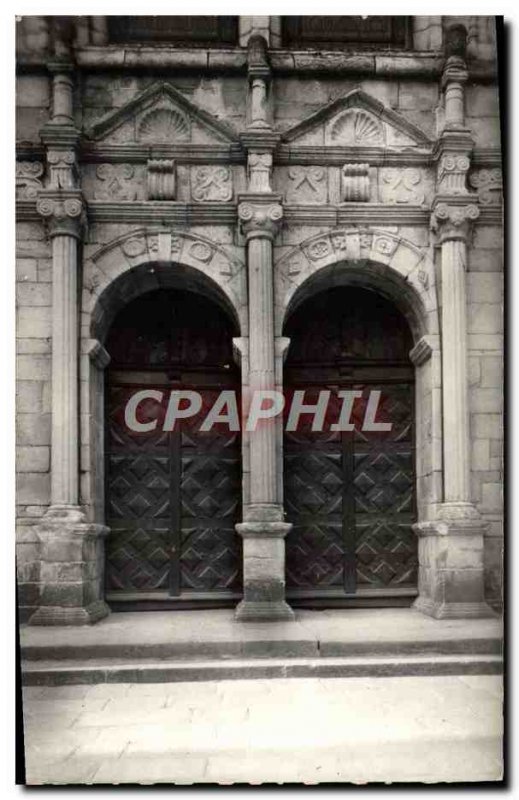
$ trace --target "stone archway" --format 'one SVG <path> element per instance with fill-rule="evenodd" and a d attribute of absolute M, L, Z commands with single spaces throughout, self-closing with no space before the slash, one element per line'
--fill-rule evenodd
<path fill-rule="evenodd" d="M 230 344 L 238 357 L 243 334 L 247 332 L 244 267 L 237 255 L 198 237 L 161 231 L 138 231 L 114 241 L 97 251 L 85 261 L 81 327 L 81 500 L 90 520 L 104 524 L 107 517 L 105 506 L 105 440 L 104 425 L 105 403 L 105 370 L 111 360 L 105 346 L 107 334 L 116 315 L 131 302 L 153 291 L 187 291 L 210 303 L 229 320 L 237 337 Z M 181 261 L 167 260 L 167 254 L 179 254 Z"/>
<path fill-rule="evenodd" d="M 326 289 L 337 287 L 363 287 L 371 290 L 393 303 L 406 319 L 412 335 L 412 347 L 409 355 L 414 367 L 415 391 L 416 447 L 416 503 L 418 524 L 435 518 L 437 508 L 442 501 L 443 489 L 441 393 L 441 357 L 434 266 L 427 253 L 392 233 L 375 229 L 363 230 L 352 227 L 317 235 L 284 252 L 275 267 L 275 308 L 278 362 L 277 367 L 278 385 L 283 385 L 283 361 L 289 348 L 289 340 L 284 334 L 285 321 L 305 300 Z M 283 469 L 282 431 L 280 426 L 278 439 L 279 471 Z M 423 564 L 420 564 L 419 584 L 423 577 Z"/>

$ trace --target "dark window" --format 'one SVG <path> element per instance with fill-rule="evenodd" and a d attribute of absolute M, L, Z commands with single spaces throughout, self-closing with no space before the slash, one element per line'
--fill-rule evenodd
<path fill-rule="evenodd" d="M 406 48 L 408 40 L 408 16 L 294 16 L 284 17 L 282 27 L 283 43 L 284 47 L 332 49 L 348 47 L 353 48 Z"/>
<path fill-rule="evenodd" d="M 161 42 L 189 46 L 233 46 L 237 44 L 238 18 L 234 16 L 110 16 L 108 20 L 110 41 L 116 43 Z"/>

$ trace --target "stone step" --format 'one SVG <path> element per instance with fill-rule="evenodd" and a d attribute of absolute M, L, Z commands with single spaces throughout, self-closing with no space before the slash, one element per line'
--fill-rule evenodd
<path fill-rule="evenodd" d="M 384 641 L 373 639 L 358 641 L 303 639 L 267 639 L 200 641 L 184 640 L 152 642 L 95 642 L 53 643 L 51 636 L 44 642 L 36 644 L 21 644 L 22 658 L 26 661 L 89 661 L 103 659 L 141 660 L 164 659 L 183 661 L 197 660 L 276 658 L 288 659 L 299 658 L 398 657 L 419 656 L 426 657 L 464 655 L 502 655 L 502 639 L 497 637 L 411 641 Z"/>
<path fill-rule="evenodd" d="M 41 686 L 49 685 L 115 683 L 150 683 L 268 678 L 349 677 L 373 677 L 480 674 L 498 674 L 502 672 L 502 660 L 500 656 L 489 654 L 440 655 L 403 656 L 363 656 L 300 658 L 252 658 L 213 660 L 190 660 L 164 659 L 157 661 L 151 659 L 141 660 L 117 658 L 91 659 L 87 662 L 76 659 L 22 661 L 22 679 L 24 685 Z"/>

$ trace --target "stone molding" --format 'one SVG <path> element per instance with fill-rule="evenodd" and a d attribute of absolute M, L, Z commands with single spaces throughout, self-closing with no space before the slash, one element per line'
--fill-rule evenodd
<path fill-rule="evenodd" d="M 39 195 L 36 205 L 37 213 L 46 219 L 51 237 L 58 235 L 68 235 L 77 238 L 81 237 L 85 221 L 85 206 L 82 194 L 79 190 L 60 191 L 44 190 Z"/>
<path fill-rule="evenodd" d="M 256 238 L 269 238 L 272 242 L 280 228 L 281 221 L 283 217 L 283 208 L 279 201 L 280 199 L 278 195 L 265 196 L 251 195 L 249 196 L 241 196 L 238 208 L 238 215 L 244 235 L 249 239 Z"/>
<path fill-rule="evenodd" d="M 431 216 L 431 229 L 439 235 L 439 244 L 451 240 L 462 240 L 466 242 L 469 236 L 472 224 L 481 215 L 477 203 L 459 204 L 452 204 L 443 200 L 435 203 Z"/>

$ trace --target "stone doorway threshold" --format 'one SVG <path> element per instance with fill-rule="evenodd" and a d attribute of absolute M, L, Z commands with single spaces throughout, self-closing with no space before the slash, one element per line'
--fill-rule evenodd
<path fill-rule="evenodd" d="M 22 673 L 24 685 L 52 685 L 80 683 L 162 682 L 246 678 L 380 676 L 407 675 L 492 674 L 502 672 L 502 622 L 500 618 L 435 620 L 409 608 L 390 609 L 350 609 L 298 610 L 294 622 L 258 623 L 238 623 L 231 609 L 113 613 L 93 626 L 69 627 L 21 626 Z"/>

